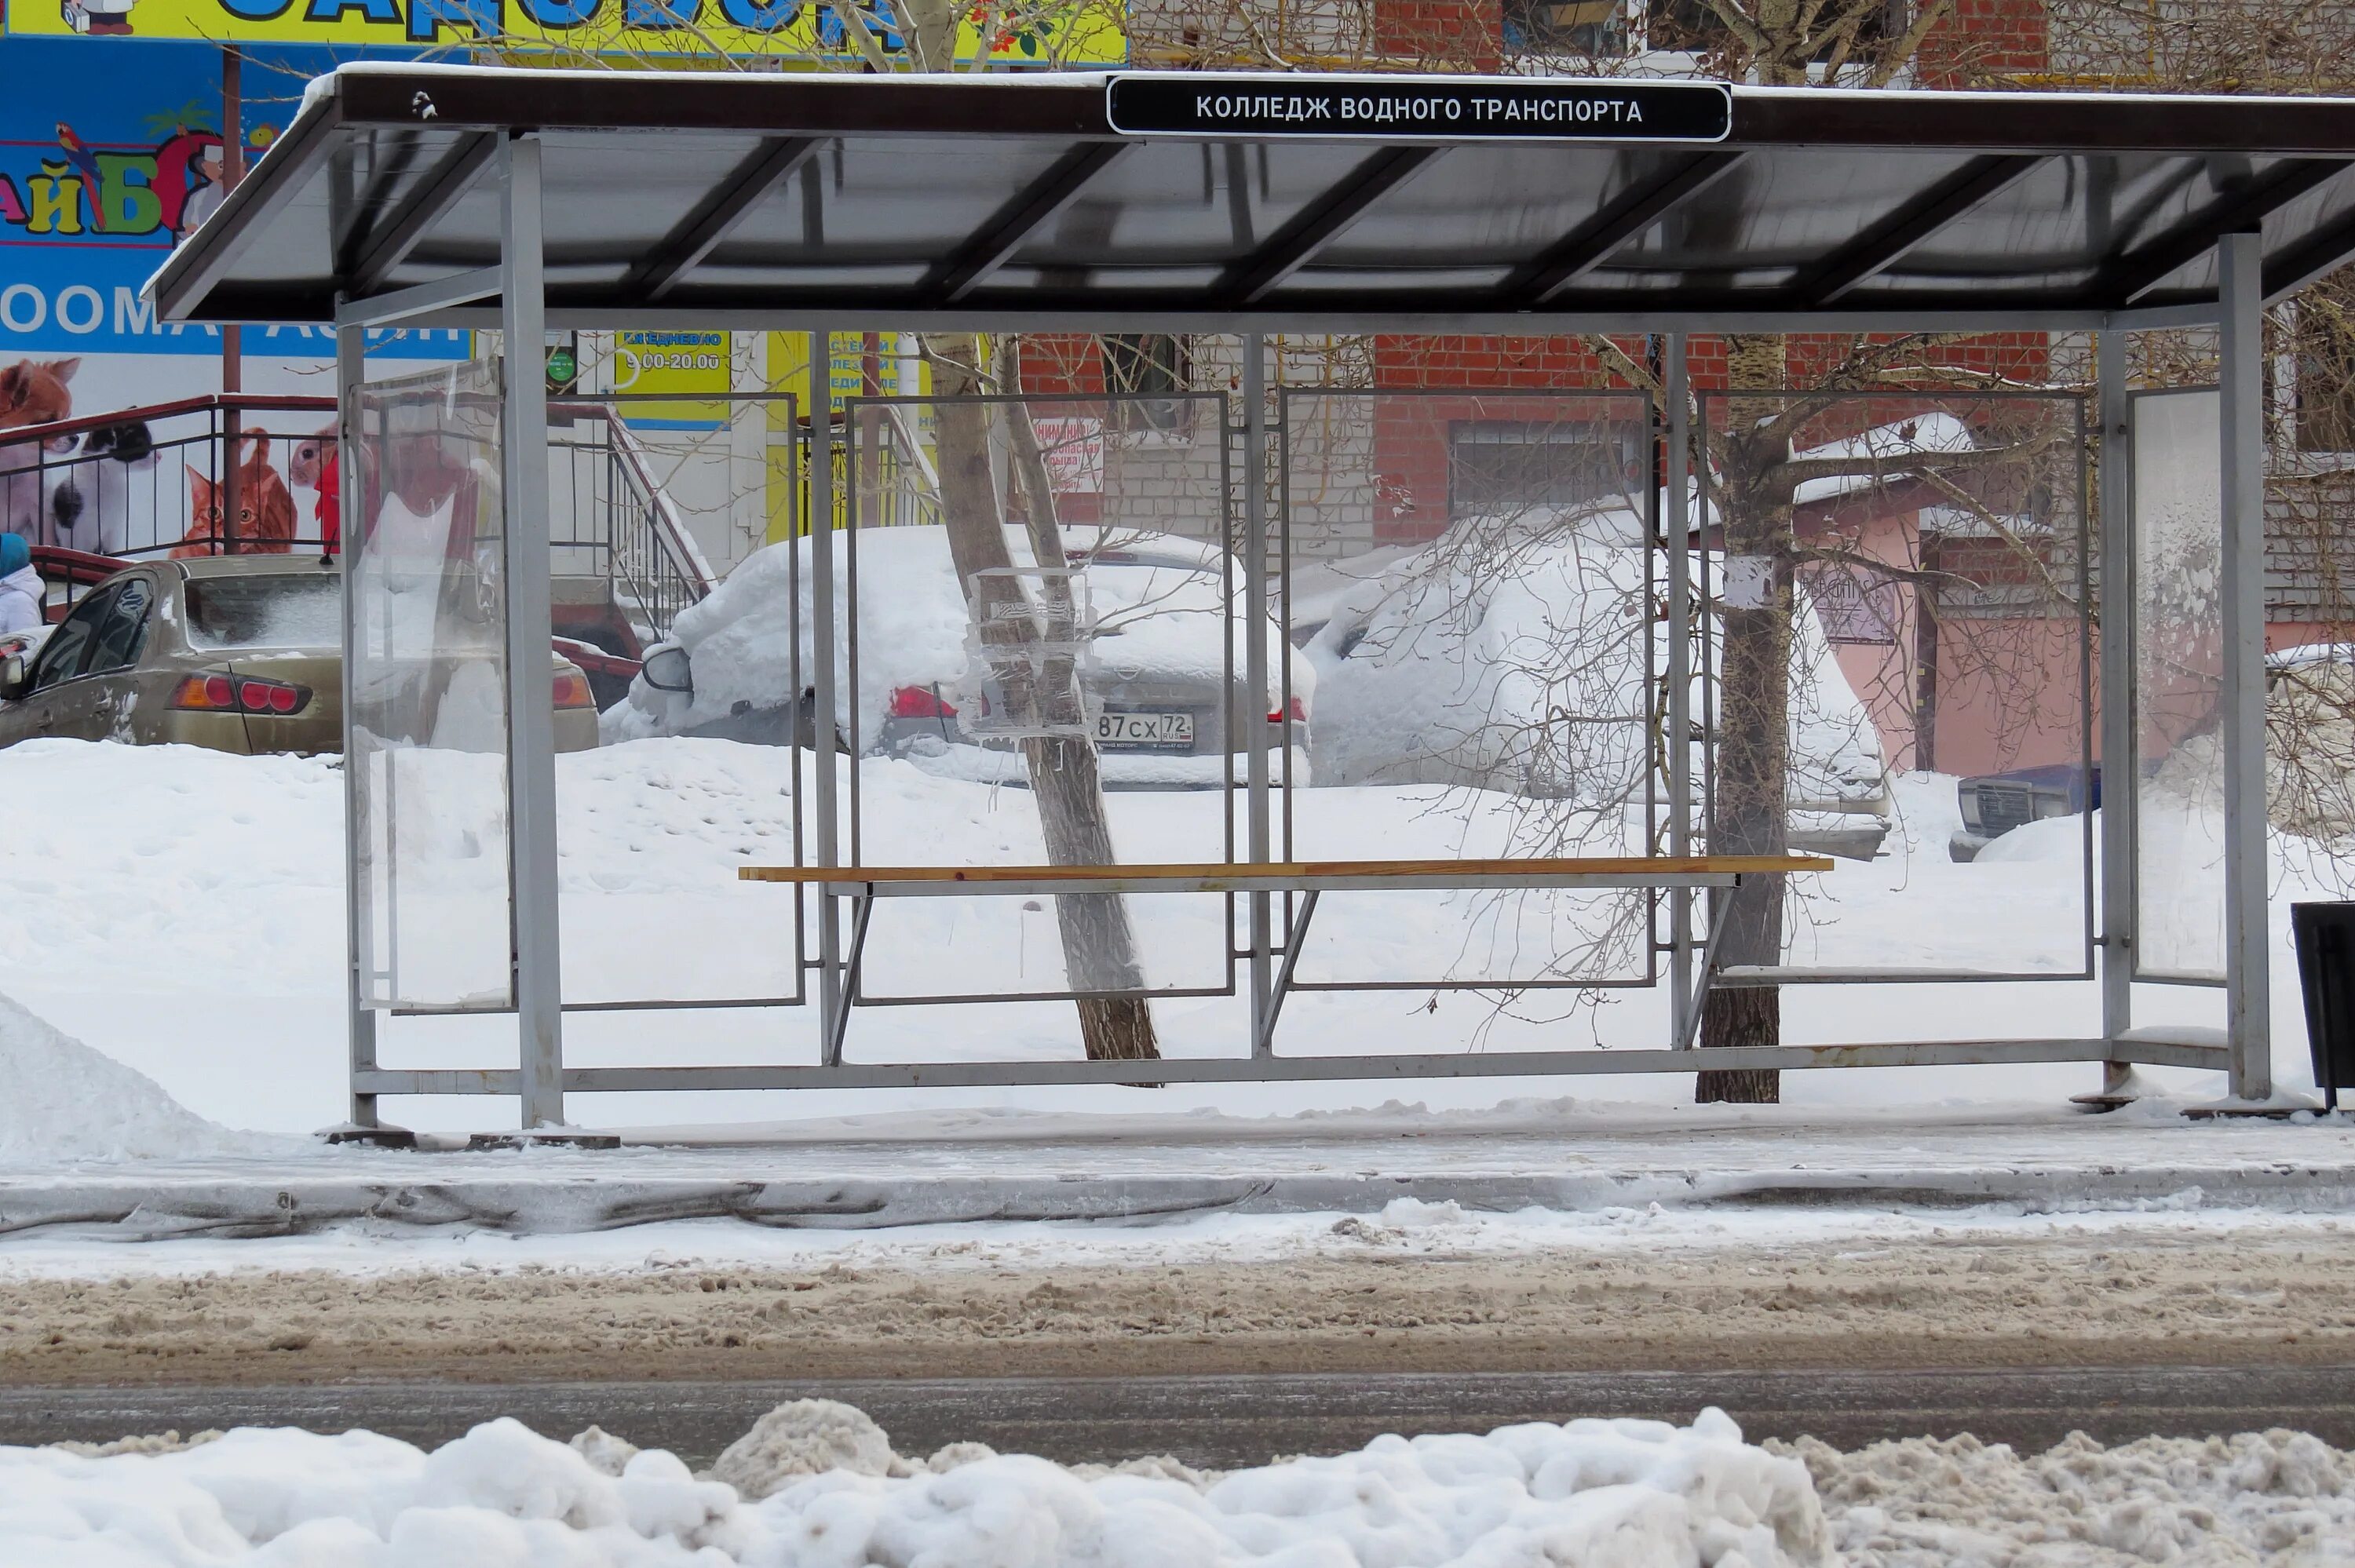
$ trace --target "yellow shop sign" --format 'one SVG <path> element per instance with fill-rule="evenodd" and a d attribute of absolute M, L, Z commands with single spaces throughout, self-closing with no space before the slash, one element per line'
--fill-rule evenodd
<path fill-rule="evenodd" d="M 887 54 L 904 54 L 890 0 L 5 0 L 5 31 L 18 35 L 348 45 L 416 48 L 476 45 L 590 55 L 858 58 L 861 29 Z M 1120 0 L 1080 0 L 1068 6 L 1022 9 L 1011 18 L 977 5 L 961 26 L 958 56 L 1018 64 L 1097 66 L 1124 63 L 1126 48 Z"/>

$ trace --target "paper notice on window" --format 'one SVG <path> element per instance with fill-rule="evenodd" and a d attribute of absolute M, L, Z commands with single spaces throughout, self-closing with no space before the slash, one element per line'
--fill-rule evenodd
<path fill-rule="evenodd" d="M 1725 560 L 1720 600 L 1722 607 L 1732 609 L 1759 609 L 1766 608 L 1771 600 L 1774 578 L 1774 561 L 1772 557 L 1753 556 L 1729 556 Z"/>

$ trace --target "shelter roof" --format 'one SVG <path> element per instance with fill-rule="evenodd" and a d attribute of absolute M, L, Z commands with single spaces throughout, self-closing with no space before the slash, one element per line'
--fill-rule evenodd
<path fill-rule="evenodd" d="M 1621 80 L 1128 73 L 965 78 L 553 70 L 369 63 L 320 79 L 287 132 L 150 284 L 165 319 L 325 323 L 345 301 L 403 293 L 419 323 L 495 325 L 478 276 L 501 260 L 500 143 L 522 132 L 542 138 L 547 308 L 556 328 L 698 326 L 1502 331 L 2145 325 L 2213 316 L 2220 235 L 2260 230 L 2268 297 L 2292 291 L 2355 254 L 2355 100 L 1762 89 Z"/>

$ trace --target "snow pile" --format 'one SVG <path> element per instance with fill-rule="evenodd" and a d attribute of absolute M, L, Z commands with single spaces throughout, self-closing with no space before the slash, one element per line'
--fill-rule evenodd
<path fill-rule="evenodd" d="M 656 1449 L 629 1454 L 613 1475 L 579 1449 L 538 1436 L 511 1419 L 489 1423 L 430 1455 L 378 1435 L 244 1429 L 180 1452 L 90 1458 L 59 1449 L 0 1448 L 0 1559 L 144 1566 L 250 1563 L 277 1568 L 566 1564 L 567 1568 L 928 1563 L 971 1568 L 1192 1568 L 1252 1563 L 1287 1568 L 1574 1563 L 1599 1568 L 1829 1568 L 1831 1534 L 1803 1465 L 1744 1444 L 1731 1419 L 1709 1410 L 1688 1427 L 1630 1420 L 1509 1426 L 1488 1436 L 1382 1437 L 1355 1455 L 1295 1460 L 1211 1478 L 1167 1464 L 1077 1469 L 963 1445 L 934 1466 L 900 1460 L 896 1477 L 841 1468 L 794 1478 L 757 1503 Z"/>
<path fill-rule="evenodd" d="M 1769 1447 L 1804 1459 L 1823 1498 L 1839 1552 L 1849 1568 L 1946 1568 L 1955 1563 L 2044 1563 L 2097 1568 L 2148 1563 L 2264 1563 L 2307 1568 L 2355 1563 L 2355 1458 L 2307 1434 L 2277 1431 L 2222 1438 L 2145 1438 L 2110 1449 L 2079 1433 L 2041 1456 L 2029 1457 L 1968 1436 L 1883 1443 L 1845 1455 L 1812 1439 Z"/>
<path fill-rule="evenodd" d="M 838 1402 L 804 1399 L 783 1404 L 764 1414 L 752 1429 L 718 1456 L 711 1476 L 731 1486 L 745 1499 L 758 1502 L 778 1491 L 793 1478 L 840 1470 L 862 1476 L 890 1475 L 896 1458 L 886 1433 L 864 1412 Z"/>
<path fill-rule="evenodd" d="M 37 1162 L 169 1157 L 244 1150 L 251 1143 L 183 1108 L 151 1079 L 66 1035 L 6 996 L 0 995 L 0 1162 Z"/>

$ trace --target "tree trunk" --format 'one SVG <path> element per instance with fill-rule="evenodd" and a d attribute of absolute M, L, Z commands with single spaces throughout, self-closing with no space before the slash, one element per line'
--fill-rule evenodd
<path fill-rule="evenodd" d="M 1788 482 L 1775 482 L 1785 443 L 1758 440 L 1748 433 L 1781 409 L 1779 400 L 1729 398 L 1720 460 L 1722 482 L 1716 497 L 1724 539 L 1724 572 L 1719 595 L 1722 630 L 1715 780 L 1716 813 L 1710 853 L 1727 855 L 1781 855 L 1787 850 L 1787 711 L 1793 623 L 1793 529 Z M 1732 899 L 1716 950 L 1720 967 L 1777 965 L 1783 951 L 1784 877 L 1760 875 L 1717 897 Z M 1779 990 L 1766 987 L 1712 988 L 1704 1005 L 1700 1038 L 1706 1047 L 1775 1045 L 1780 1040 Z M 1729 340 L 1729 369 L 1736 388 L 1778 387 L 1785 377 L 1782 339 L 1744 335 Z M 1698 1102 L 1774 1103 L 1779 1099 L 1779 1073 L 1770 1069 L 1702 1071 L 1695 1085 Z"/>
<path fill-rule="evenodd" d="M 1115 863 L 1095 747 L 1088 734 L 1073 659 L 1050 644 L 1072 642 L 1079 633 L 1069 593 L 1052 577 L 1046 578 L 1041 605 L 1035 605 L 1015 577 L 977 574 L 1012 566 L 991 464 L 990 405 L 954 400 L 976 389 L 977 344 L 970 335 L 930 339 L 938 402 L 934 405 L 941 499 L 954 568 L 967 594 L 972 624 L 1009 714 L 1021 727 L 1064 731 L 1019 741 L 1050 864 L 1099 866 Z M 1062 895 L 1055 899 L 1069 980 L 1074 991 L 1143 991 L 1145 981 L 1123 896 L 1102 893 Z M 1141 996 L 1082 999 L 1076 1003 L 1087 1055 L 1092 1060 L 1156 1060 L 1158 1051 L 1148 1005 Z M 1024 408 L 1004 408 L 1018 471 L 1023 471 L 1028 524 L 1039 566 L 1066 564 L 1042 463 Z"/>

